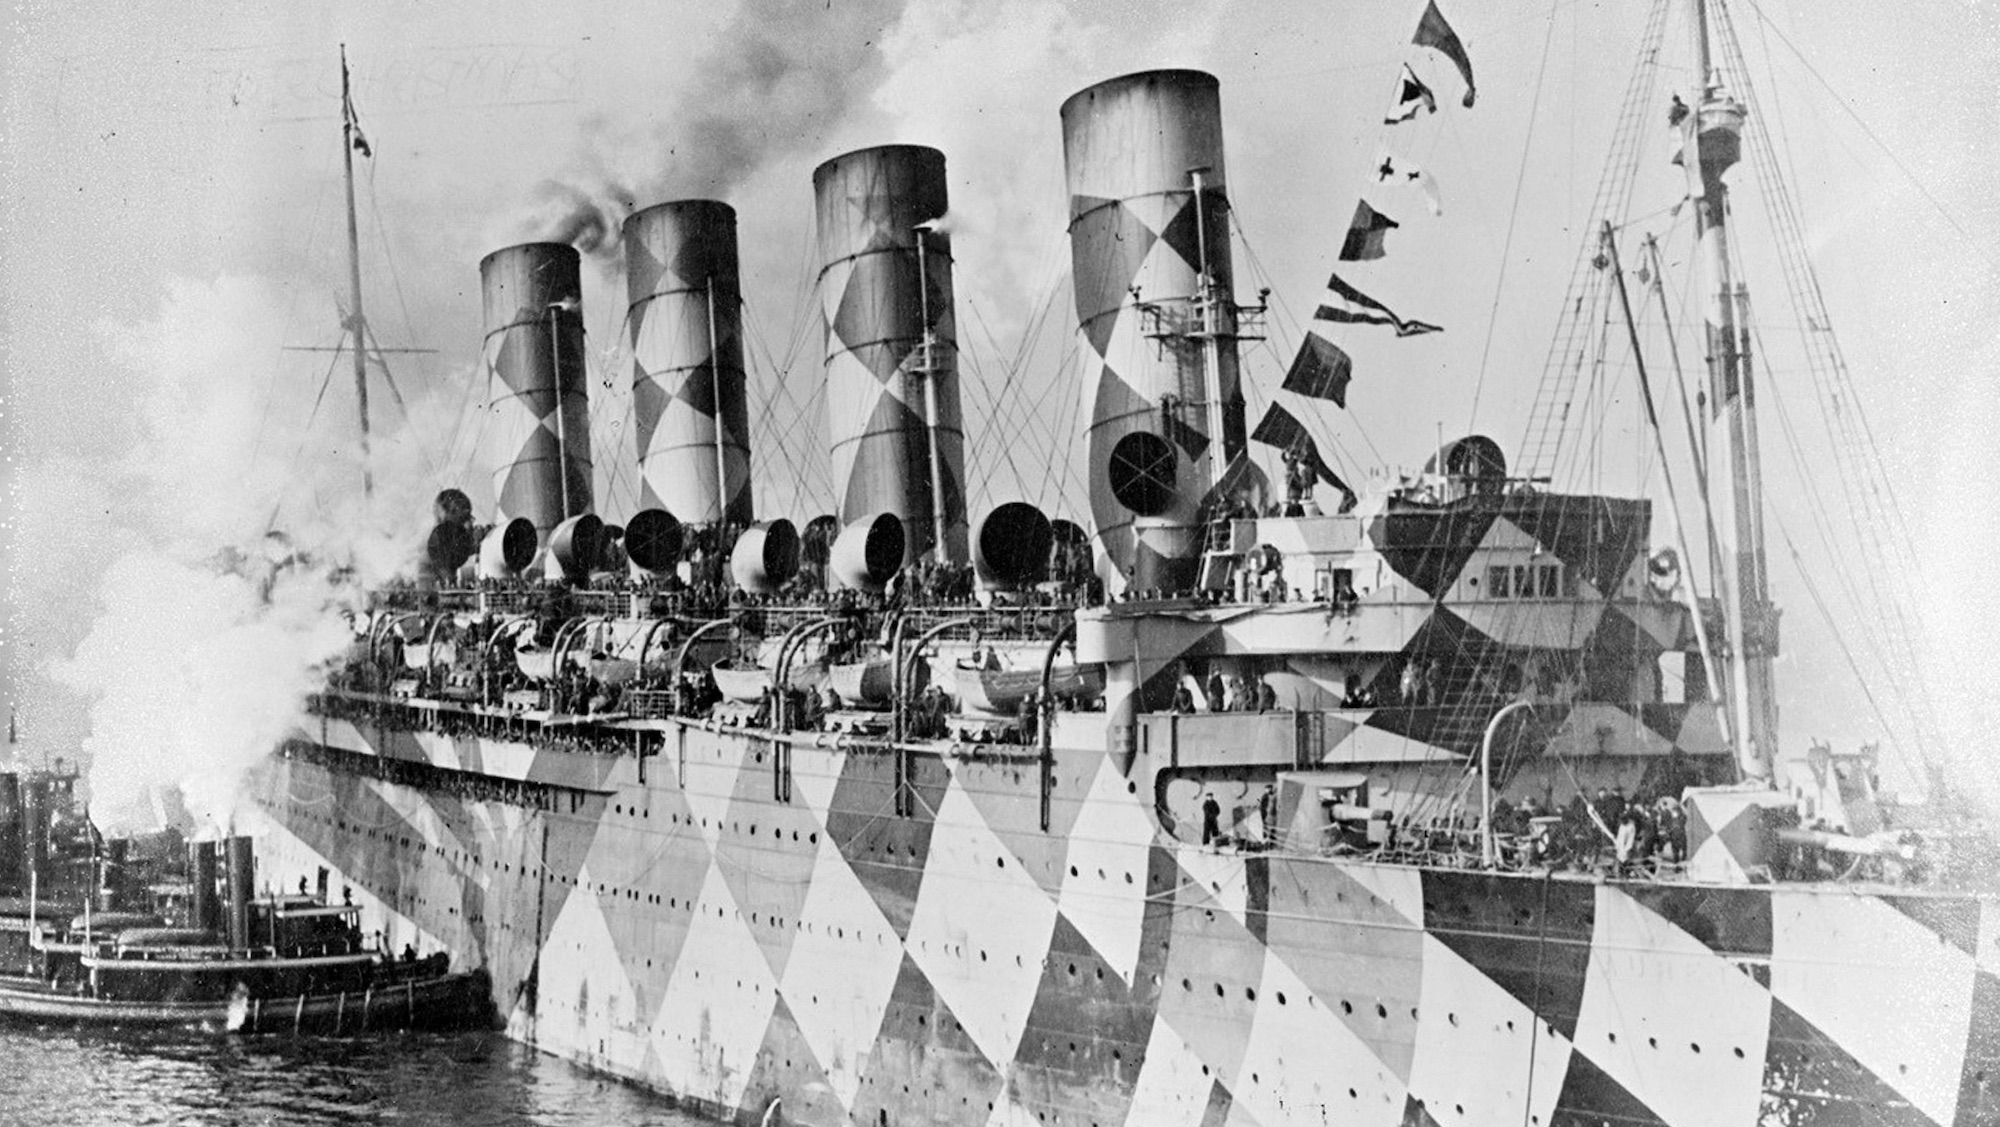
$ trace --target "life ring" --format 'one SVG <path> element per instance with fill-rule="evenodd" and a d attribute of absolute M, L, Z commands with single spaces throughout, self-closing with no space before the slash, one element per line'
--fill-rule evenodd
<path fill-rule="evenodd" d="M 1677 552 L 1671 547 L 1661 549 L 1650 557 L 1648 562 L 1649 582 L 1654 592 L 1662 597 L 1671 596 L 1679 586 L 1681 579 L 1681 564 Z"/>

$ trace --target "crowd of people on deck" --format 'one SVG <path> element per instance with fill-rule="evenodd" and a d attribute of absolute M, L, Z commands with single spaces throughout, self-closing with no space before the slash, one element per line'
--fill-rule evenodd
<path fill-rule="evenodd" d="M 692 552 L 688 575 L 632 575 L 622 571 L 600 571 L 572 587 L 552 586 L 540 577 L 480 578 L 439 586 L 436 580 L 394 579 L 377 592 L 386 607 L 398 610 L 430 610 L 446 604 L 454 594 L 476 594 L 505 601 L 510 609 L 543 610 L 556 617 L 571 609 L 588 610 L 595 596 L 641 597 L 648 613 L 657 617 L 715 618 L 745 607 L 841 607 L 885 611 L 908 607 L 972 607 L 982 605 L 972 566 L 921 559 L 904 566 L 876 593 L 829 585 L 825 560 L 808 557 L 789 580 L 772 592 L 753 592 L 737 586 L 726 572 L 726 558 Z M 1073 608 L 1103 604 L 1104 584 L 1094 573 L 1089 545 L 1057 545 L 1047 572 L 1049 579 L 1004 593 L 1003 601 L 1011 605 Z M 560 604 L 567 598 L 576 608 Z"/>
<path fill-rule="evenodd" d="M 1279 710 L 1280 702 L 1276 689 L 1262 678 L 1248 679 L 1238 674 L 1225 675 L 1219 670 L 1211 669 L 1202 684 L 1203 692 L 1199 701 L 1184 676 L 1177 682 L 1171 711 L 1177 714 L 1240 712 L 1266 713 Z"/>
<path fill-rule="evenodd" d="M 1532 794 L 1517 804 L 1501 798 L 1492 807 L 1492 823 L 1502 867 L 1519 870 L 1563 870 L 1633 876 L 1675 868 L 1687 861 L 1687 818 L 1681 802 L 1671 794 L 1642 792 L 1628 799 L 1622 787 L 1599 788 L 1593 800 L 1579 793 L 1557 808 L 1547 808 Z M 1329 850 L 1411 862 L 1471 864 L 1481 855 L 1478 819 L 1461 815 L 1422 822 L 1411 819 L 1381 821 L 1381 836 L 1372 839 L 1362 823 L 1348 821 L 1326 827 L 1326 839 L 1293 844 L 1312 851 Z M 1225 809 L 1213 789 L 1205 788 L 1199 796 L 1200 842 L 1204 847 L 1256 852 L 1286 845 L 1275 787 L 1267 784 L 1253 806 L 1244 804 Z M 1163 820 L 1171 828 L 1175 819 L 1163 812 Z"/>
<path fill-rule="evenodd" d="M 302 741 L 291 741 L 282 747 L 284 757 L 338 770 L 344 774 L 369 776 L 388 783 L 448 795 L 462 801 L 493 802 L 543 810 L 574 812 L 581 804 L 582 793 L 563 786 L 440 767 L 424 762 L 384 755 L 369 755 Z"/>
<path fill-rule="evenodd" d="M 1599 788 L 1593 801 L 1578 793 L 1559 809 L 1545 810 L 1532 794 L 1517 805 L 1503 799 L 1496 802 L 1492 813 L 1494 831 L 1515 843 L 1517 860 L 1525 868 L 1559 863 L 1584 868 L 1609 866 L 1622 874 L 1648 865 L 1685 863 L 1688 849 L 1686 815 L 1680 801 L 1672 795 L 1640 793 L 1629 799 L 1621 788 Z"/>

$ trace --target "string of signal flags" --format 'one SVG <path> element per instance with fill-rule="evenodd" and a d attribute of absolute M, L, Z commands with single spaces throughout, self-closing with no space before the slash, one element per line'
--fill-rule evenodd
<path fill-rule="evenodd" d="M 1434 88 L 1420 75 L 1418 64 L 1432 53 L 1450 63 L 1464 86 L 1458 109 L 1470 110 L 1477 101 L 1472 62 L 1465 46 L 1434 0 L 1429 0 L 1415 31 L 1382 120 L 1383 136 L 1367 188 L 1358 198 L 1322 298 L 1298 352 L 1280 387 L 1307 398 L 1329 401 L 1344 409 L 1354 361 L 1325 331 L 1349 331 L 1348 326 L 1375 326 L 1402 338 L 1443 331 L 1439 325 L 1401 315 L 1342 276 L 1366 264 L 1387 256 L 1389 234 L 1403 225 L 1384 210 L 1391 200 L 1408 200 L 1412 194 L 1433 218 L 1442 214 L 1441 194 L 1432 175 L 1399 152 L 1398 135 L 1429 116 L 1445 112 Z M 1307 428 L 1274 397 L 1251 439 L 1283 451 L 1312 468 L 1319 479 L 1352 496 L 1321 457 Z"/>

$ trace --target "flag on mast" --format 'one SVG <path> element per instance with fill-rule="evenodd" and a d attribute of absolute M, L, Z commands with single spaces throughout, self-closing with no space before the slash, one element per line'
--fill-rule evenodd
<path fill-rule="evenodd" d="M 1312 437 L 1303 424 L 1280 404 L 1272 401 L 1251 435 L 1252 440 L 1303 458 L 1312 466 L 1318 478 L 1347 496 L 1353 496 L 1352 491 L 1322 458 Z"/>
<path fill-rule="evenodd" d="M 1379 212 L 1364 199 L 1358 201 L 1339 255 L 1340 261 L 1361 261 L 1379 259 L 1385 255 L 1385 241 L 1387 232 L 1400 226 L 1397 221 Z"/>
<path fill-rule="evenodd" d="M 1456 66 L 1467 88 L 1461 104 L 1468 109 L 1474 105 L 1476 91 L 1470 59 L 1458 35 L 1445 19 L 1434 0 L 1429 1 L 1412 41 L 1416 45 L 1437 50 Z"/>
<path fill-rule="evenodd" d="M 1403 68 L 1396 102 L 1384 120 L 1385 125 L 1401 124 L 1412 120 L 1420 113 L 1434 113 L 1438 110 L 1434 92 L 1413 72 L 1406 62 Z"/>
<path fill-rule="evenodd" d="M 1335 273 L 1329 276 L 1327 298 L 1314 313 L 1314 320 L 1341 323 L 1379 324 L 1393 326 L 1398 336 L 1411 336 L 1443 331 L 1441 327 L 1430 323 L 1402 318 L 1380 302 L 1358 290 Z"/>
<path fill-rule="evenodd" d="M 1422 195 L 1427 209 L 1434 217 L 1441 216 L 1441 196 L 1435 179 L 1425 170 L 1407 159 L 1393 152 L 1385 146 L 1379 150 L 1376 171 L 1376 182 L 1383 185 L 1414 188 Z"/>
<path fill-rule="evenodd" d="M 1314 332 L 1308 331 L 1298 353 L 1282 383 L 1283 389 L 1311 397 L 1328 400 L 1345 409 L 1345 391 L 1351 379 L 1351 360 L 1345 352 L 1332 342 Z"/>

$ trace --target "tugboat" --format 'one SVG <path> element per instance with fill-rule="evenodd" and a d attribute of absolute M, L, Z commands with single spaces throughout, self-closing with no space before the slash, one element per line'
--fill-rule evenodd
<path fill-rule="evenodd" d="M 462 1027 L 490 1020 L 483 973 L 453 973 L 443 951 L 419 958 L 411 947 L 394 958 L 362 933 L 354 904 L 328 904 L 325 892 L 253 896 L 255 865 L 251 837 L 189 844 L 184 874 L 158 864 L 162 849 L 134 862 L 129 840 L 106 842 L 70 806 L 74 773 L 0 773 L 0 879 L 25 885 L 25 896 L 0 898 L 0 1018 L 61 1025 L 343 1034 L 393 1029 Z M 41 883 L 44 870 L 52 876 L 46 896 Z"/>

